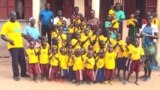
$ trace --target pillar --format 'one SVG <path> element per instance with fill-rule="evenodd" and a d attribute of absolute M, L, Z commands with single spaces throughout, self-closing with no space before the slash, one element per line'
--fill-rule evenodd
<path fill-rule="evenodd" d="M 92 0 L 92 10 L 95 10 L 95 17 L 99 19 L 100 7 L 100 0 Z"/>

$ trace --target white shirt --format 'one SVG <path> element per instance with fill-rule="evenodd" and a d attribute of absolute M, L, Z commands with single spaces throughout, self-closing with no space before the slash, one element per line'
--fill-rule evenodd
<path fill-rule="evenodd" d="M 158 33 L 158 27 L 156 25 L 152 24 L 151 23 L 152 35 L 154 35 L 154 33 Z M 147 24 L 143 24 L 141 30 L 140 28 L 141 33 Z M 153 40 L 156 42 L 156 39 Z"/>
<path fill-rule="evenodd" d="M 56 25 L 59 20 L 59 17 L 57 15 L 54 19 L 54 24 Z M 63 20 L 66 21 L 67 24 L 67 19 L 64 17 L 63 16 Z"/>

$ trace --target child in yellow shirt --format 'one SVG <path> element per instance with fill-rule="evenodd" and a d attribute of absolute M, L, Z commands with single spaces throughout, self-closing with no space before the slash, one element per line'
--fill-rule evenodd
<path fill-rule="evenodd" d="M 97 57 L 95 62 L 96 64 L 96 82 L 103 83 L 104 81 L 104 54 L 105 54 L 104 50 L 101 49 L 98 53 L 98 57 Z"/>
<path fill-rule="evenodd" d="M 67 52 L 68 52 L 68 57 L 67 55 L 68 63 L 68 79 L 71 81 L 75 80 L 74 79 L 74 70 L 73 72 L 74 59 L 73 51 L 70 47 Z"/>
<path fill-rule="evenodd" d="M 117 54 L 116 66 L 117 68 L 117 76 L 119 80 L 121 80 L 120 73 L 121 69 L 123 72 L 123 78 L 125 81 L 125 77 L 126 69 L 125 64 L 126 62 L 123 55 L 123 50 L 124 52 L 123 47 L 125 46 L 125 42 L 123 39 L 122 41 L 121 34 L 117 34 L 116 45 L 114 46 L 114 50 Z"/>
<path fill-rule="evenodd" d="M 68 64 L 67 56 L 66 53 L 67 55 L 66 50 L 66 48 L 65 47 L 61 47 L 60 50 L 59 59 L 60 63 L 60 67 L 61 71 L 60 69 L 61 79 L 67 79 L 68 73 L 67 74 L 68 67 L 67 63 Z"/>
<path fill-rule="evenodd" d="M 73 35 L 73 40 L 72 38 L 71 42 L 73 49 L 77 49 L 81 48 L 81 46 L 80 33 L 79 32 L 75 32 Z"/>
<path fill-rule="evenodd" d="M 141 63 L 143 60 L 144 52 L 142 48 L 142 47 L 139 46 L 139 40 L 137 37 L 135 40 L 134 47 L 131 48 L 133 49 L 129 51 L 129 55 L 128 59 L 132 60 L 131 61 L 129 67 L 129 71 L 127 79 L 128 82 L 130 77 L 130 76 L 133 72 L 134 71 L 135 71 L 136 77 L 135 84 L 138 85 L 139 85 L 138 82 L 140 67 Z"/>
<path fill-rule="evenodd" d="M 135 38 L 137 33 L 138 33 L 138 25 L 137 27 L 138 24 L 137 19 L 136 19 L 134 14 L 131 14 L 129 19 L 127 21 L 127 27 L 129 28 L 128 35 L 131 39 L 131 41 L 134 41 Z"/>
<path fill-rule="evenodd" d="M 79 84 L 82 82 L 83 78 L 83 58 L 81 56 L 81 49 L 75 49 L 74 52 L 75 56 L 74 61 L 75 61 L 73 66 L 73 70 L 75 73 L 74 72 L 75 76 L 75 81 L 78 85 Z"/>
<path fill-rule="evenodd" d="M 157 27 L 158 29 L 159 27 L 159 21 L 157 17 L 157 13 L 154 13 L 153 15 L 152 24 L 156 25 Z"/>
<path fill-rule="evenodd" d="M 88 51 L 87 56 L 85 63 L 84 77 L 85 80 L 88 80 L 92 82 L 92 83 L 95 82 L 95 78 L 94 69 L 95 62 L 94 55 L 94 51 L 90 51 L 92 50 Z"/>
<path fill-rule="evenodd" d="M 110 44 L 108 45 L 108 49 L 105 55 L 105 80 L 108 80 L 108 83 L 111 84 L 113 84 L 111 82 L 113 78 L 115 72 L 116 64 L 117 53 L 115 52 L 114 51 L 113 46 L 114 45 Z"/>
<path fill-rule="evenodd" d="M 49 57 L 50 49 L 49 51 L 50 48 L 48 43 L 46 42 L 48 42 L 46 37 L 41 37 L 41 45 L 39 49 L 39 60 L 41 72 L 41 77 L 42 81 L 45 77 L 48 79 L 49 63 Z"/>
<path fill-rule="evenodd" d="M 59 60 L 59 56 L 57 50 L 58 52 L 57 46 L 54 46 L 53 44 L 52 49 L 52 53 L 51 53 L 49 58 L 50 62 L 49 76 L 49 80 L 58 80 L 59 76 L 58 74 L 59 72 L 59 64 L 60 64 Z"/>
<path fill-rule="evenodd" d="M 40 74 L 40 68 L 38 62 L 39 64 L 38 57 L 38 49 L 35 48 L 35 43 L 32 39 L 29 43 L 29 47 L 26 51 L 26 55 L 28 59 L 28 69 L 29 73 L 33 75 L 33 80 L 36 81 L 37 79 L 38 74 Z"/>

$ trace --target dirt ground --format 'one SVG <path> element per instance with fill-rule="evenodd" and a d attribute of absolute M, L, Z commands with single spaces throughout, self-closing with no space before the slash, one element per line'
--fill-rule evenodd
<path fill-rule="evenodd" d="M 78 86 L 77 86 L 74 84 L 67 82 L 63 82 L 45 81 L 41 82 L 39 79 L 37 83 L 31 80 L 31 78 L 21 78 L 21 80 L 19 81 L 14 81 L 12 78 L 11 62 L 10 58 L 0 58 L 0 90 L 52 90 L 72 90 L 105 90 L 103 89 L 108 90 L 160 90 L 160 72 L 158 71 L 154 71 L 150 80 L 145 82 L 141 80 L 139 82 L 140 86 L 139 84 L 138 86 L 133 83 L 134 81 L 134 75 L 135 77 L 134 73 L 131 78 L 131 82 L 126 84 L 127 85 L 123 85 L 122 82 L 118 81 L 119 80 L 114 80 L 112 83 L 112 85 L 108 84 L 90 84 L 92 85 L 85 84 Z M 141 71 L 140 75 L 144 74 L 143 73 L 143 71 Z"/>

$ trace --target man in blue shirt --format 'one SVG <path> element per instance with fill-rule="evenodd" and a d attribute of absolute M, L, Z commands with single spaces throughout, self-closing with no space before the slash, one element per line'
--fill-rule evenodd
<path fill-rule="evenodd" d="M 52 25 L 51 20 L 53 20 L 54 16 L 53 12 L 50 10 L 50 4 L 49 3 L 45 3 L 45 9 L 41 10 L 39 16 L 39 23 L 41 26 L 42 36 L 46 36 L 47 33 L 48 38 L 48 42 L 51 46 L 51 39 L 50 26 Z"/>

